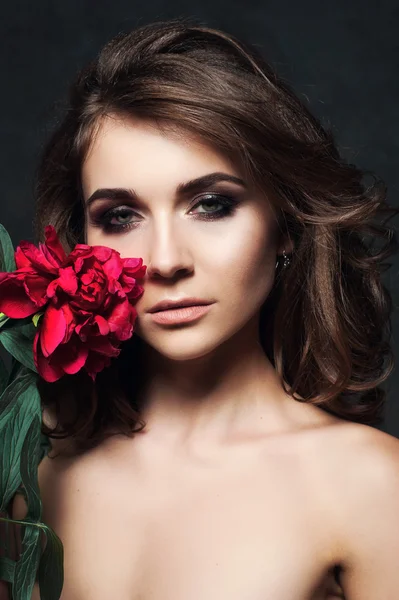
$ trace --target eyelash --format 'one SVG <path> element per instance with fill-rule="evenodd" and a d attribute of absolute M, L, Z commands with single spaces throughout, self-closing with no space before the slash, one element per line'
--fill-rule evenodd
<path fill-rule="evenodd" d="M 238 203 L 238 200 L 232 196 L 227 195 L 223 196 L 219 195 L 208 195 L 206 199 L 203 199 L 194 206 L 192 210 L 200 205 L 215 202 L 222 204 L 222 208 L 212 213 L 198 213 L 202 216 L 196 217 L 201 220 L 210 221 L 218 220 L 229 216 L 233 214 Z M 135 221 L 119 225 L 111 224 L 110 221 L 115 217 L 122 216 L 135 215 L 136 213 L 126 208 L 118 207 L 105 212 L 97 218 L 92 219 L 94 225 L 102 228 L 107 233 L 127 231 L 138 226 L 139 222 Z"/>

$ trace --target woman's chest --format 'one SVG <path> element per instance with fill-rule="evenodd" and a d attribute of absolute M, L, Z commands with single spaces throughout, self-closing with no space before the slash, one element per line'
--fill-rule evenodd
<path fill-rule="evenodd" d="M 322 495 L 317 488 L 320 483 L 283 460 L 278 469 L 275 465 L 261 473 L 256 469 L 213 476 L 178 477 L 165 473 L 150 483 L 127 476 L 91 480 L 91 487 L 79 486 L 79 502 L 65 502 L 62 509 L 56 507 L 49 496 L 44 503 L 44 517 L 60 536 L 64 544 L 64 559 L 65 576 L 62 600 L 103 600 L 113 596 L 128 600 L 321 600 L 326 598 L 327 571 L 334 563 L 334 541 L 329 513 L 321 502 Z"/>
<path fill-rule="evenodd" d="M 307 513 L 298 507 L 289 509 L 287 501 L 283 501 L 279 504 L 263 502 L 263 512 L 259 503 L 235 503 L 233 498 L 225 498 L 218 506 L 206 507 L 206 503 L 190 504 L 189 512 L 182 507 L 175 513 L 171 511 L 166 512 L 162 521 L 158 518 L 146 523 L 140 536 L 139 549 L 135 551 L 136 566 L 130 586 L 140 591 L 137 598 L 132 594 L 132 599 L 184 600 L 188 598 L 195 600 L 308 600 L 325 600 L 323 581 L 331 564 L 328 541 L 316 519 L 312 520 Z M 267 517 L 263 514 L 265 510 L 270 511 Z"/>

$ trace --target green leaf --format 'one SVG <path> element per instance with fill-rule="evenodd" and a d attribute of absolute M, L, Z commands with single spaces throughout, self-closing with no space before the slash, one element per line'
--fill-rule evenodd
<path fill-rule="evenodd" d="M 36 415 L 40 418 L 41 414 L 40 396 L 36 384 L 37 378 L 31 373 L 23 371 L 17 377 L 6 389 L 0 398 L 0 499 L 1 505 L 0 510 L 5 510 L 21 482 L 20 465 L 20 457 L 24 441 L 33 420 Z"/>
<path fill-rule="evenodd" d="M 5 313 L 0 312 L 0 328 L 4 326 L 10 319 Z"/>
<path fill-rule="evenodd" d="M 10 550 L 10 541 L 13 536 L 13 532 L 11 524 L 5 520 L 0 520 L 0 556 L 10 558 L 12 550 Z M 5 515 L 7 518 L 7 513 Z M 5 513 L 0 513 L 3 514 Z"/>
<path fill-rule="evenodd" d="M 10 384 L 9 384 L 0 397 L 0 431 L 5 423 L 10 418 L 10 414 L 14 408 L 17 408 L 22 402 L 21 394 L 24 393 L 29 385 L 33 385 L 38 394 L 38 391 L 36 386 L 37 380 L 37 376 L 28 369 L 20 365 L 20 368 L 18 374 Z"/>
<path fill-rule="evenodd" d="M 45 312 L 46 311 L 42 311 L 37 313 L 32 317 L 32 321 L 35 327 L 39 326 L 38 325 L 38 322 L 42 315 L 43 316 Z"/>
<path fill-rule="evenodd" d="M 19 330 L 18 330 L 22 335 L 33 343 L 34 338 L 37 332 L 37 328 L 34 324 L 32 315 L 28 317 L 29 321 L 26 325 L 21 318 L 21 321 L 20 319 L 21 325 L 21 326 Z"/>
<path fill-rule="evenodd" d="M 8 380 L 7 385 L 9 385 L 17 376 L 19 372 L 26 369 L 23 365 L 16 360 L 12 355 L 11 359 L 12 359 L 11 369 Z M 31 372 L 30 369 L 29 372 Z"/>
<path fill-rule="evenodd" d="M 0 222 L 0 272 L 12 272 L 16 270 L 16 265 L 15 261 L 13 244 L 11 239 L 7 231 L 4 226 Z"/>
<path fill-rule="evenodd" d="M 8 582 L 12 582 L 14 578 L 15 567 L 16 561 L 13 560 L 7 557 L 0 557 L 0 581 L 3 580 Z"/>
<path fill-rule="evenodd" d="M 22 552 L 20 557 L 16 564 L 15 569 L 14 580 L 12 586 L 12 596 L 13 600 L 31 600 L 34 585 L 37 571 L 40 559 L 41 546 L 40 545 L 40 530 L 37 526 L 31 525 L 25 525 L 24 529 L 24 533 L 22 541 Z"/>
<path fill-rule="evenodd" d="M 6 388 L 9 376 L 9 373 L 2 358 L 0 357 L 0 394 L 2 394 Z"/>
<path fill-rule="evenodd" d="M 33 521 L 35 525 L 25 527 L 22 548 L 22 553 L 16 565 L 13 583 L 13 592 L 16 600 L 29 600 L 33 590 L 41 554 L 40 531 L 36 523 L 41 520 L 42 505 L 40 495 L 38 481 L 38 469 L 40 448 L 41 420 L 36 414 L 32 420 L 25 438 L 20 455 L 20 473 L 28 508 L 28 512 L 25 518 L 26 521 Z"/>
<path fill-rule="evenodd" d="M 34 329 L 34 334 L 36 331 L 32 321 L 32 315 L 19 319 L 9 318 L 3 314 L 5 313 L 0 313 L 0 326 L 1 331 L 20 328 L 28 326 L 31 324 Z M 1 315 L 4 315 L 2 319 Z"/>
<path fill-rule="evenodd" d="M 51 528 L 46 527 L 46 532 L 47 542 L 39 564 L 38 576 L 41 600 L 57 600 L 60 598 L 64 581 L 64 569 L 63 565 L 64 557 L 64 549 L 61 541 Z"/>
<path fill-rule="evenodd" d="M 34 362 L 33 355 L 33 342 L 24 335 L 17 331 L 10 329 L 5 331 L 1 328 L 0 333 L 0 341 L 3 345 L 5 349 L 21 363 L 32 371 L 37 372 Z"/>
<path fill-rule="evenodd" d="M 50 527 L 43 523 L 33 523 L 29 521 L 31 527 L 36 527 L 39 531 L 43 531 L 46 536 L 47 542 L 39 563 L 39 570 L 36 565 L 37 577 L 35 578 L 39 580 L 40 596 L 41 600 L 59 600 L 63 586 L 64 580 L 64 550 L 63 545 L 60 539 Z M 0 521 L 7 521 L 14 524 L 25 525 L 27 521 L 0 517 Z"/>
<path fill-rule="evenodd" d="M 28 507 L 28 512 L 25 518 L 30 518 L 34 521 L 41 521 L 42 505 L 40 495 L 38 480 L 38 469 L 40 453 L 41 431 L 41 420 L 36 413 L 32 420 L 22 447 L 20 458 L 20 473 L 26 496 Z"/>

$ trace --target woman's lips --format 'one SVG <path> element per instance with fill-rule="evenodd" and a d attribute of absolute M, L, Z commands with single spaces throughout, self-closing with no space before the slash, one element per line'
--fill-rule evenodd
<path fill-rule="evenodd" d="M 168 309 L 149 314 L 154 322 L 161 324 L 173 324 L 190 322 L 196 320 L 208 312 L 213 304 L 209 304 L 207 305 L 201 305 L 182 307 L 175 309 Z"/>

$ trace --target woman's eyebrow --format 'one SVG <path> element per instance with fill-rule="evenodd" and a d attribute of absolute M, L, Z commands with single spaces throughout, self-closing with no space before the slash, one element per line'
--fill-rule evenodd
<path fill-rule="evenodd" d="M 183 196 L 201 191 L 210 187 L 219 182 L 225 181 L 237 184 L 247 189 L 245 181 L 238 177 L 222 172 L 215 172 L 178 184 L 176 191 L 178 196 Z M 101 188 L 93 192 L 86 202 L 86 207 L 88 207 L 96 200 L 102 198 L 106 198 L 114 200 L 132 200 L 138 203 L 145 203 L 134 190 L 122 188 Z"/>

